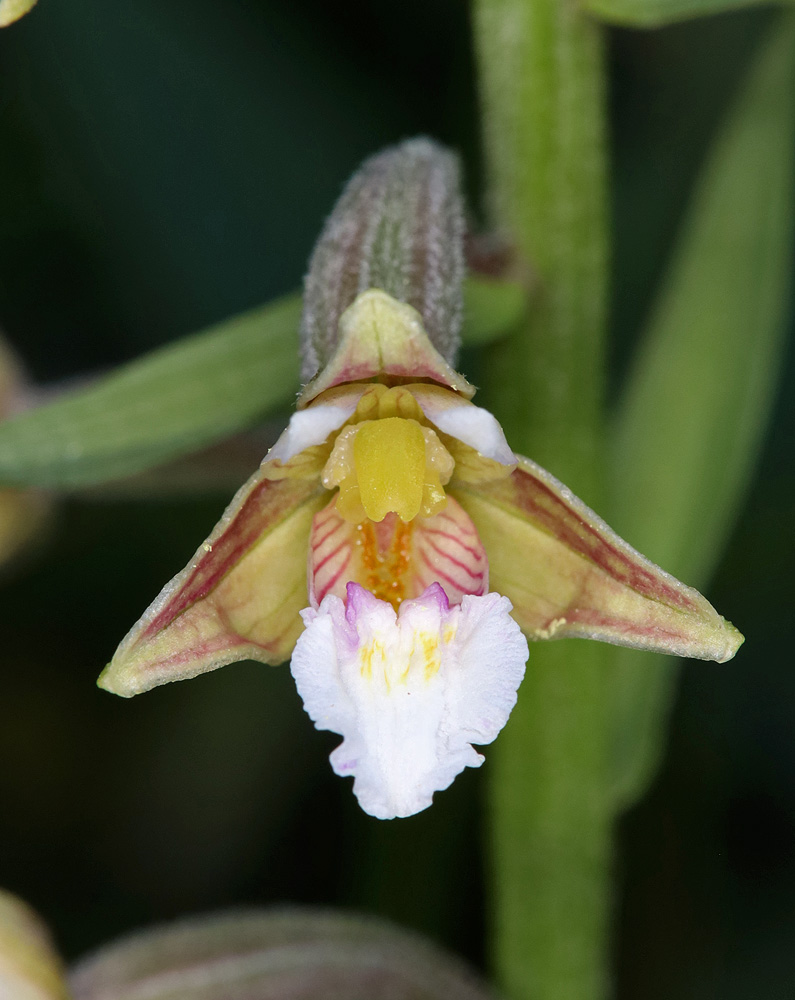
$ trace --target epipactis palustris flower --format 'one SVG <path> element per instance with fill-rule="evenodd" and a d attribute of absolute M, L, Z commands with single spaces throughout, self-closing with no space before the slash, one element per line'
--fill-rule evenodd
<path fill-rule="evenodd" d="M 548 472 L 512 452 L 495 417 L 470 401 L 475 390 L 453 367 L 463 270 L 461 213 L 455 159 L 426 140 L 413 140 L 368 161 L 351 182 L 321 235 L 307 275 L 303 336 L 306 384 L 287 428 L 183 572 L 168 584 L 125 639 L 99 681 L 102 687 L 126 697 L 248 657 L 273 665 L 288 660 L 305 708 L 317 727 L 344 737 L 330 759 L 336 774 L 353 776 L 355 793 L 364 811 L 380 818 L 408 816 L 425 808 L 467 766 L 479 766 L 484 759 L 472 746 L 491 743 L 507 721 L 523 677 L 530 639 L 580 637 L 720 661 L 731 658 L 743 638 L 703 597 L 642 557 Z"/>

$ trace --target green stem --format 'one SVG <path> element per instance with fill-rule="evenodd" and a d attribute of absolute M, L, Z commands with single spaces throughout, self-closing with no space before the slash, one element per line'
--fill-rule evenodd
<path fill-rule="evenodd" d="M 481 78 L 481 97 L 491 221 L 515 246 L 517 278 L 524 281 L 532 297 L 528 322 L 490 354 L 486 389 L 513 435 L 517 450 L 527 450 L 593 503 L 601 464 L 595 442 L 601 441 L 603 363 L 607 276 L 607 234 L 605 118 L 602 29 L 579 14 L 575 5 L 555 0 L 475 0 L 475 30 Z"/>
<path fill-rule="evenodd" d="M 534 647 L 516 710 L 490 755 L 491 791 L 492 959 L 499 984 L 512 1000 L 599 1000 L 607 994 L 609 974 L 610 860 L 610 824 L 605 795 L 607 744 L 602 706 L 604 651 L 603 647 L 562 641 Z"/>
<path fill-rule="evenodd" d="M 594 506 L 601 492 L 602 392 L 607 263 L 606 158 L 602 30 L 570 4 L 555 0 L 475 0 L 475 19 L 492 221 L 516 247 L 516 275 L 526 286 L 532 302 L 524 325 L 489 354 L 483 393 L 502 421 L 514 446 L 548 467 Z M 491 846 L 493 957 L 499 982 L 513 1000 L 598 1000 L 607 993 L 610 892 L 610 822 L 607 804 L 607 714 L 604 701 L 605 650 L 594 644 L 564 642 L 534 645 L 517 709 L 492 753 Z"/>

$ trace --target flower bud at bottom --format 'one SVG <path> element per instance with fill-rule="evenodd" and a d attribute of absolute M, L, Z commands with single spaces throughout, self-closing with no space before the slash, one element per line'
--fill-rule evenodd
<path fill-rule="evenodd" d="M 150 930 L 115 942 L 77 965 L 70 979 L 75 1000 L 141 1000 L 220 1000 L 231 997 L 259 997 L 274 1000 L 339 1000 L 450 1000 L 490 1000 L 491 994 L 461 962 L 415 935 L 378 920 L 333 912 L 295 909 L 218 914 Z"/>

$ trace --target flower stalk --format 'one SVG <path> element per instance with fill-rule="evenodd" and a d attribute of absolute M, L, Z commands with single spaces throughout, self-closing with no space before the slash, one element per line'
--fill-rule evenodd
<path fill-rule="evenodd" d="M 512 440 L 596 505 L 602 496 L 602 405 L 608 254 L 603 29 L 574 5 L 551 0 L 476 0 L 474 26 L 479 67 L 490 221 L 515 246 L 517 275 L 525 284 L 530 302 L 527 320 L 488 355 L 484 393 Z M 493 960 L 498 981 L 512 1000 L 597 1000 L 608 993 L 608 929 L 610 905 L 610 817 L 604 792 L 607 762 L 606 649 L 592 644 L 547 643 L 533 646 L 523 696 L 494 753 L 489 827 Z"/>

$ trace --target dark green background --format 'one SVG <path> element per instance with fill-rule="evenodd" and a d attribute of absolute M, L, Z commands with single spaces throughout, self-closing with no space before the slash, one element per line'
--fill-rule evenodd
<path fill-rule="evenodd" d="M 463 151 L 474 212 L 481 178 L 476 98 L 465 5 L 458 1 L 225 0 L 43 0 L 29 17 L 0 36 L 0 323 L 38 381 L 57 381 L 104 368 L 298 286 L 314 238 L 346 177 L 366 154 L 406 136 L 427 132 Z M 132 927 L 190 912 L 245 902 L 335 903 L 387 914 L 483 961 L 482 800 L 488 769 L 467 772 L 425 815 L 384 825 L 359 813 L 347 782 L 332 778 L 326 759 L 337 738 L 312 730 L 285 669 L 243 664 L 126 703 L 94 689 L 95 677 L 133 621 L 209 530 L 228 499 L 221 494 L 195 501 L 110 502 L 74 496 L 62 504 L 47 541 L 3 579 L 0 630 L 0 884 L 28 898 L 50 922 L 70 958 Z M 789 352 L 770 436 L 744 514 L 708 596 L 747 634 L 747 645 L 730 665 L 686 664 L 664 769 L 648 798 L 623 821 L 616 868 L 621 888 L 616 964 L 621 999 L 790 997 L 795 979 L 795 679 L 792 663 L 795 536 L 793 357 Z M 655 32 L 614 31 L 610 48 L 615 232 L 611 391 L 615 393 L 668 256 L 695 171 L 770 14 L 756 10 Z"/>

